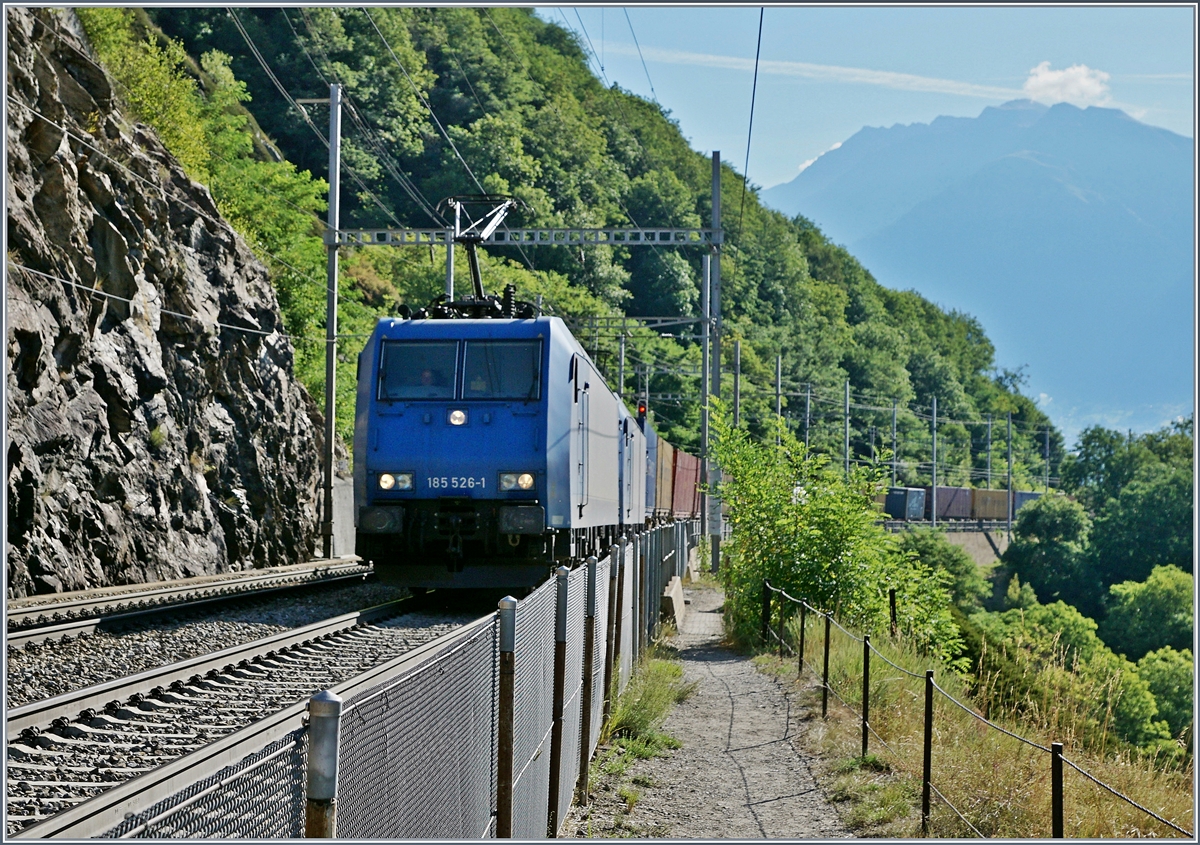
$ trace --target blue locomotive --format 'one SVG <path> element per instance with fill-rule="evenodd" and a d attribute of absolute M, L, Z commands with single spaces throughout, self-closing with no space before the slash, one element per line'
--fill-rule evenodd
<path fill-rule="evenodd" d="M 624 531 L 643 525 L 647 516 L 647 447 L 643 430 L 560 319 L 553 317 L 517 317 L 509 306 L 475 319 L 432 319 L 423 311 L 410 318 L 381 318 L 359 358 L 354 449 L 357 554 L 374 562 L 377 575 L 386 582 L 416 587 L 516 587 L 537 585 L 561 562 L 602 549 Z"/>

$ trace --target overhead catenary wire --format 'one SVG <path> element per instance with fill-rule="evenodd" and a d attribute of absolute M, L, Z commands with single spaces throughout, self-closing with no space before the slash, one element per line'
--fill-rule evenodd
<path fill-rule="evenodd" d="M 282 95 L 301 116 L 304 121 L 322 142 L 325 147 L 329 149 L 329 140 L 314 123 L 309 115 L 291 95 L 277 78 L 233 8 L 229 6 L 227 10 L 244 40 L 258 61 L 260 65 Z M 403 225 L 396 216 L 369 188 L 351 167 L 346 166 L 346 171 L 367 196 L 371 198 L 378 207 L 399 226 Z"/>
<path fill-rule="evenodd" d="M 335 76 L 335 81 L 343 85 L 344 104 L 348 116 L 357 127 L 378 160 L 392 177 L 425 214 L 439 226 L 446 226 L 447 222 L 399 166 L 393 157 L 359 113 L 349 88 Z M 325 85 L 329 86 L 329 81 L 309 52 L 289 18 L 285 9 L 279 9 L 291 32 L 295 42 L 301 49 L 317 74 Z M 322 47 L 306 10 L 302 8 L 300 12 L 315 47 L 320 53 L 326 65 L 332 69 L 334 65 Z"/>
<path fill-rule="evenodd" d="M 621 7 L 624 13 L 640 59 L 655 103 L 658 103 L 658 98 L 651 79 L 635 32 L 626 7 Z"/>

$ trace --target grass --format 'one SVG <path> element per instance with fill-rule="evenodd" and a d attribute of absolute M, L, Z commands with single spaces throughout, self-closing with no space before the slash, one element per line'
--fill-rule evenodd
<path fill-rule="evenodd" d="M 612 714 L 600 737 L 598 753 L 590 765 L 589 782 L 593 791 L 614 791 L 624 804 L 624 814 L 631 812 L 641 797 L 641 790 L 656 786 L 652 778 L 638 774 L 626 780 L 630 768 L 635 762 L 661 756 L 681 747 L 679 741 L 660 729 L 675 706 L 691 695 L 696 685 L 683 682 L 683 668 L 673 649 L 655 642 L 637 665 L 624 693 L 617 695 L 614 681 Z M 620 816 L 605 836 L 625 837 L 644 836 L 644 832 Z M 592 838 L 593 833 L 589 817 L 588 836 Z"/>
<path fill-rule="evenodd" d="M 871 726 L 883 741 L 871 734 L 867 758 L 861 748 L 862 645 L 834 628 L 830 643 L 830 688 L 847 703 L 828 696 L 828 719 L 820 719 L 823 624 L 810 620 L 806 633 L 806 671 L 798 679 L 796 659 L 761 653 L 754 659 L 758 668 L 793 680 L 799 688 L 808 728 L 802 735 L 810 751 L 822 756 L 834 800 L 848 802 L 842 818 L 862 836 L 919 837 L 924 727 L 924 670 L 932 664 L 903 645 L 882 639 L 871 644 L 890 661 L 921 678 L 912 678 L 872 655 L 869 713 Z M 1050 755 L 988 727 L 934 691 L 931 783 L 986 837 L 1045 838 L 1051 835 Z M 1072 739 L 1033 723 L 994 719 L 997 724 L 1044 747 L 1063 740 L 1064 755 L 1096 778 L 1185 829 L 1193 830 L 1192 762 L 1165 767 L 1158 761 L 1126 751 L 1104 755 L 1082 747 Z M 1181 835 L 1085 779 L 1064 765 L 1064 832 L 1067 837 L 1114 838 L 1157 836 L 1177 837 Z M 931 800 L 930 837 L 973 837 L 971 830 L 934 794 Z M 935 683 L 959 701 L 974 708 L 962 678 L 938 668 Z M 798 625 L 794 619 L 789 642 L 797 642 Z M 1045 725 L 1063 725 L 1061 712 Z"/>

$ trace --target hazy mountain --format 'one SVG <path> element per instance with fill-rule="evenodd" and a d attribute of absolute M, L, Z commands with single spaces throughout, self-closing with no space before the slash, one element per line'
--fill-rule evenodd
<path fill-rule="evenodd" d="M 995 344 L 1002 367 L 1028 364 L 1029 392 L 1047 396 L 1042 405 L 1070 435 L 1089 423 L 1146 429 L 1189 409 L 1192 403 L 1194 244 L 1193 140 L 1140 123 L 1119 110 L 1014 101 L 971 118 L 940 117 L 929 124 L 864 129 L 817 160 L 792 181 L 761 192 L 764 202 L 789 214 L 802 214 L 817 223 L 832 240 L 846 245 L 887 287 L 915 289 L 942 305 L 979 317 Z"/>

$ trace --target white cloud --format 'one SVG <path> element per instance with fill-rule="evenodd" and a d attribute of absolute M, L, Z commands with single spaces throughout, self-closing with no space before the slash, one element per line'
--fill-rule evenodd
<path fill-rule="evenodd" d="M 835 143 L 827 150 L 821 153 L 817 156 L 806 161 L 799 165 L 799 172 L 802 172 L 812 165 L 815 161 L 826 153 L 838 149 L 843 145 L 841 141 Z"/>
<path fill-rule="evenodd" d="M 762 60 L 759 65 L 759 73 L 824 80 L 834 82 L 866 84 L 901 90 L 942 93 L 996 100 L 1009 100 L 1023 97 L 1021 90 L 886 71 L 788 61 Z M 642 54 L 647 61 L 753 72 L 754 68 L 753 58 L 696 53 L 642 46 Z M 610 43 L 607 48 L 611 52 L 634 55 L 636 47 L 632 45 Z"/>
<path fill-rule="evenodd" d="M 1051 70 L 1049 61 L 1044 61 L 1031 69 L 1022 89 L 1028 98 L 1048 105 L 1062 102 L 1066 102 L 1081 108 L 1089 106 L 1104 106 L 1111 103 L 1110 91 L 1107 82 L 1111 76 L 1107 73 L 1078 63 L 1062 70 Z"/>

